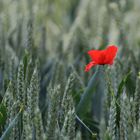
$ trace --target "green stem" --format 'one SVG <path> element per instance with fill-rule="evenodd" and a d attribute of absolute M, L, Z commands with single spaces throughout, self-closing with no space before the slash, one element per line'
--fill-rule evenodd
<path fill-rule="evenodd" d="M 90 132 L 92 136 L 96 136 L 96 133 L 91 132 L 93 131 L 80 119 L 76 114 L 76 118 L 82 125 L 83 126 L 87 129 L 85 130 L 88 130 L 89 134 Z"/>

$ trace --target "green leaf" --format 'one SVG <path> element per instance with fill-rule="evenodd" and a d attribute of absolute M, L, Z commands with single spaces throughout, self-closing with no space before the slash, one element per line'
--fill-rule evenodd
<path fill-rule="evenodd" d="M 120 99 L 119 101 L 120 96 L 123 92 L 124 88 L 125 87 L 128 80 L 130 76 L 131 72 L 132 71 L 127 71 L 129 72 L 125 75 L 124 76 L 122 79 L 122 80 L 119 85 L 116 98 L 116 112 L 117 110 L 116 118 L 116 122 L 119 128 L 120 122 L 120 110 L 121 112 L 120 105 Z"/>
<path fill-rule="evenodd" d="M 2 135 L 0 139 L 1 140 L 9 140 L 10 138 L 9 137 L 13 127 L 16 125 L 19 120 L 19 118 L 21 114 L 22 109 L 20 109 L 20 110 L 13 120 L 11 122 L 7 128 Z"/>
<path fill-rule="evenodd" d="M 7 110 L 5 106 L 6 105 L 0 104 L 0 126 L 4 125 L 6 121 L 7 115 Z"/>
<path fill-rule="evenodd" d="M 85 90 L 77 107 L 76 110 L 78 116 L 81 117 L 85 115 L 83 114 L 86 114 L 89 108 L 90 103 L 91 105 L 92 98 L 94 93 L 96 92 L 96 94 L 99 94 L 99 92 L 101 93 L 103 89 L 102 88 L 103 84 L 104 86 L 104 73 L 103 68 L 105 67 L 99 66 L 98 68 L 91 78 L 86 89 Z"/>
<path fill-rule="evenodd" d="M 123 92 L 124 87 L 126 84 L 126 83 L 128 80 L 131 74 L 131 71 L 129 71 L 122 79 L 122 80 L 119 85 L 117 93 L 117 100 L 119 98 L 121 93 Z"/>

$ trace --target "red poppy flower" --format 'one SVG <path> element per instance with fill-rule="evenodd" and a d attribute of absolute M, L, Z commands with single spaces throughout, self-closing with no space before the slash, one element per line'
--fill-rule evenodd
<path fill-rule="evenodd" d="M 114 59 L 117 53 L 118 49 L 116 46 L 112 45 L 113 46 L 108 46 L 107 49 L 103 50 L 92 50 L 88 51 L 88 55 L 91 57 L 92 61 L 88 64 L 86 65 L 85 70 L 86 72 L 90 70 L 93 66 L 100 65 L 106 65 L 104 64 L 112 65 L 114 61 Z"/>

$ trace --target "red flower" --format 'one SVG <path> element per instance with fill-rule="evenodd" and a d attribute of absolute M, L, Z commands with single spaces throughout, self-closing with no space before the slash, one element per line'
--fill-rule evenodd
<path fill-rule="evenodd" d="M 112 45 L 113 46 L 108 46 L 107 49 L 103 50 L 92 50 L 88 51 L 88 55 L 91 57 L 92 61 L 88 64 L 86 65 L 85 70 L 86 72 L 90 70 L 93 66 L 99 65 L 103 65 L 107 64 L 112 65 L 114 61 L 114 59 L 118 50 L 118 48 L 116 46 Z"/>

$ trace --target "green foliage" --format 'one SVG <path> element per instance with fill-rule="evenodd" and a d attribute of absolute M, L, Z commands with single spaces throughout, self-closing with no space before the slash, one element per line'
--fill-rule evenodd
<path fill-rule="evenodd" d="M 1 128 L 3 124 L 4 125 L 6 121 L 7 117 L 7 113 L 6 106 L 2 104 L 0 104 L 0 126 Z"/>
<path fill-rule="evenodd" d="M 139 16 L 140 8 L 138 0 L 71 0 L 67 1 L 63 0 L 0 0 L 0 136 L 2 140 L 93 140 L 139 140 L 140 136 L 140 67 L 139 63 L 140 57 L 140 20 Z M 103 49 L 109 44 L 113 44 L 118 45 L 118 53 L 113 66 L 100 66 L 92 70 L 88 73 L 83 72 L 85 65 L 90 61 L 86 52 L 91 49 Z"/>
<path fill-rule="evenodd" d="M 96 91 L 94 91 L 96 88 L 97 84 L 99 84 L 97 80 L 98 77 L 100 73 L 101 72 L 97 70 L 95 74 L 94 74 L 89 82 L 89 83 L 86 90 L 85 91 L 85 92 L 82 96 L 81 100 L 78 106 L 77 107 L 77 111 L 78 115 L 82 116 L 80 115 L 83 113 L 87 113 L 83 110 L 87 110 L 87 109 L 89 106 L 88 105 L 92 96 L 94 95 L 92 94 Z"/>
<path fill-rule="evenodd" d="M 15 117 L 10 123 L 9 125 L 4 132 L 1 137 L 1 140 L 5 140 L 10 139 L 10 135 L 12 132 L 13 127 L 18 123 L 19 118 L 21 114 L 21 111 L 23 110 L 20 110 Z"/>

